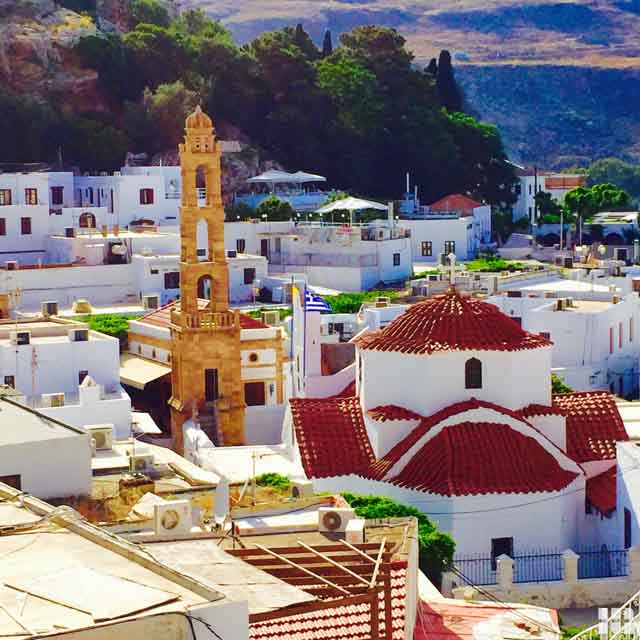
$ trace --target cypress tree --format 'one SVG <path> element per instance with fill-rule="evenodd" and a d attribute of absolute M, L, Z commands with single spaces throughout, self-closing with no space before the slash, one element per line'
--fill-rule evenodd
<path fill-rule="evenodd" d="M 323 41 L 322 52 L 322 56 L 323 58 L 327 57 L 331 55 L 333 51 L 332 38 L 331 32 L 328 28 L 325 32 Z"/>
<path fill-rule="evenodd" d="M 437 66 L 436 85 L 440 102 L 449 112 L 462 111 L 462 100 L 461 95 L 456 83 L 451 62 L 451 54 L 446 50 L 442 50 L 440 54 Z"/>
<path fill-rule="evenodd" d="M 436 78 L 438 67 L 436 58 L 431 58 L 431 59 L 428 65 L 425 69 L 425 72 L 430 74 Z"/>

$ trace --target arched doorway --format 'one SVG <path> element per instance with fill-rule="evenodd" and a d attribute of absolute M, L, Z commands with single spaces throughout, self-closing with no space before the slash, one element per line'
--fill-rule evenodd
<path fill-rule="evenodd" d="M 96 228 L 96 219 L 95 215 L 89 212 L 85 212 L 80 215 L 79 222 L 79 228 Z"/>

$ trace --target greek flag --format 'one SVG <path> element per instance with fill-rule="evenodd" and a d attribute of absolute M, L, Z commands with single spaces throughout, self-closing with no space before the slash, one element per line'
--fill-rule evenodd
<path fill-rule="evenodd" d="M 331 312 L 331 308 L 328 305 L 323 298 L 307 289 L 305 292 L 305 311 L 310 312 Z"/>

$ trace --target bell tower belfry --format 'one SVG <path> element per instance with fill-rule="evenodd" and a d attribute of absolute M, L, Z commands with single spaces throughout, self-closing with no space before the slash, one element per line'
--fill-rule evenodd
<path fill-rule="evenodd" d="M 239 312 L 230 310 L 228 303 L 228 269 L 224 245 L 224 212 L 221 194 L 220 148 L 216 140 L 211 119 L 198 107 L 186 120 L 185 140 L 179 147 L 182 184 L 182 199 L 180 213 L 181 254 L 180 259 L 180 303 L 171 312 L 172 396 L 170 400 L 172 434 L 177 451 L 183 452 L 183 424 L 197 410 L 203 428 L 214 438 L 219 435 L 223 445 L 244 444 L 244 415 L 245 405 L 241 380 L 240 327 Z"/>

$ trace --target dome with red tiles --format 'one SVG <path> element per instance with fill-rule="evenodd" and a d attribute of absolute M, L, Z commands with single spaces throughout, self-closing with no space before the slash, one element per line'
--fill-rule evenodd
<path fill-rule="evenodd" d="M 435 352 L 458 350 L 513 351 L 533 349 L 550 346 L 551 342 L 542 336 L 525 332 L 517 322 L 506 315 L 495 306 L 481 300 L 462 295 L 453 289 L 444 294 L 414 305 L 381 330 L 363 335 L 355 342 L 359 347 L 368 350 L 398 352 L 412 354 L 427 354 Z"/>

